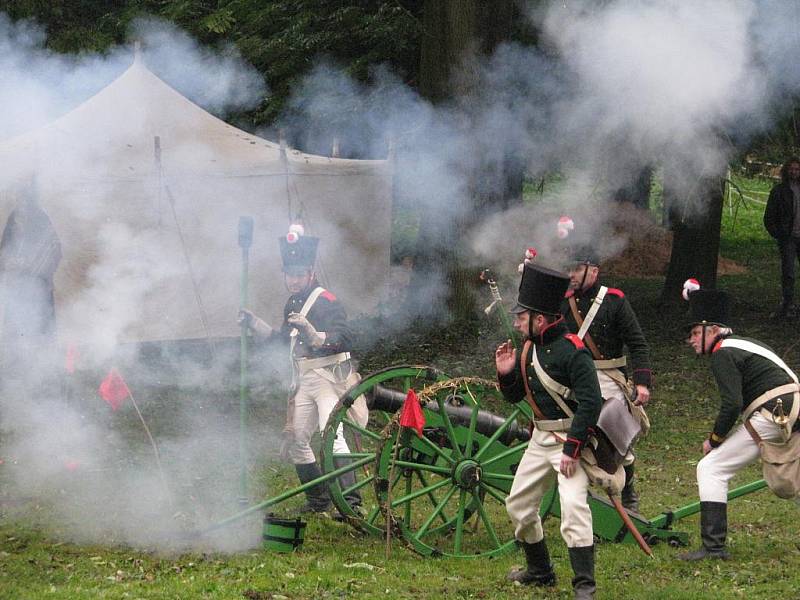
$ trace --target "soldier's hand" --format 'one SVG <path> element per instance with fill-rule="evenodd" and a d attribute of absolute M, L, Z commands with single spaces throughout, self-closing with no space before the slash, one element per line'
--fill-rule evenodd
<path fill-rule="evenodd" d="M 561 474 L 568 478 L 572 476 L 576 472 L 578 465 L 579 459 L 569 456 L 565 454 L 562 454 L 560 464 L 559 470 Z"/>
<path fill-rule="evenodd" d="M 326 338 L 325 334 L 318 332 L 306 317 L 298 313 L 290 313 L 287 317 L 287 323 L 292 326 L 303 331 L 304 335 L 311 345 L 316 348 L 322 346 Z"/>
<path fill-rule="evenodd" d="M 510 339 L 499 345 L 496 351 L 495 358 L 497 373 L 500 375 L 506 375 L 512 372 L 516 365 L 516 360 L 517 356 L 516 351 L 511 340 Z"/>
<path fill-rule="evenodd" d="M 272 332 L 272 327 L 268 324 L 256 316 L 249 309 L 240 309 L 237 321 L 240 325 L 245 325 L 248 329 L 261 336 L 269 336 Z"/>
<path fill-rule="evenodd" d="M 705 439 L 703 443 L 703 454 L 705 455 L 707 454 L 713 449 L 708 439 Z"/>
<path fill-rule="evenodd" d="M 282 436 L 279 453 L 281 460 L 285 462 L 289 462 L 290 458 L 290 450 L 292 445 L 294 441 L 294 437 L 292 433 L 284 432 Z"/>
<path fill-rule="evenodd" d="M 238 314 L 237 323 L 240 325 L 244 325 L 249 328 L 251 328 L 253 320 L 256 319 L 252 312 L 246 309 L 240 309 Z"/>
<path fill-rule="evenodd" d="M 638 384 L 636 387 L 636 398 L 633 404 L 645 407 L 648 403 L 650 399 L 650 391 L 648 387 L 644 385 Z"/>

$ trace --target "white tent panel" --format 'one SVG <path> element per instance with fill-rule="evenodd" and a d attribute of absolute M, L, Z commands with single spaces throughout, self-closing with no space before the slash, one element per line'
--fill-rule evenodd
<path fill-rule="evenodd" d="M 64 257 L 55 279 L 58 329 L 63 341 L 87 341 L 110 346 L 121 342 L 200 338 L 238 335 L 236 319 L 240 293 L 241 251 L 236 240 L 239 215 L 251 215 L 255 221 L 254 240 L 250 255 L 250 306 L 277 324 L 286 295 L 281 273 L 277 238 L 287 231 L 290 215 L 301 214 L 308 234 L 322 237 L 319 260 L 323 279 L 345 303 L 350 314 L 373 311 L 389 276 L 392 174 L 387 162 L 333 159 L 280 149 L 280 145 L 236 129 L 195 105 L 160 80 L 138 60 L 115 81 L 68 114 L 46 126 L 0 144 L 0 225 L 6 220 L 27 180 L 35 176 L 37 195 L 61 239 Z"/>

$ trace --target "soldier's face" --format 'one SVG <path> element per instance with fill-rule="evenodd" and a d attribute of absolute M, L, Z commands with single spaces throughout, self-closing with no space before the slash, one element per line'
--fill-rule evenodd
<path fill-rule="evenodd" d="M 529 335 L 538 336 L 542 329 L 546 326 L 547 322 L 544 316 L 538 313 L 532 313 L 528 310 L 523 313 L 515 314 L 513 326 L 516 330 L 522 334 L 523 339 L 527 339 Z"/>
<path fill-rule="evenodd" d="M 790 180 L 795 181 L 800 180 L 800 163 L 793 162 L 788 165 L 787 173 Z"/>
<path fill-rule="evenodd" d="M 690 332 L 689 336 L 686 341 L 694 350 L 696 354 L 702 354 L 710 352 L 711 347 L 716 337 L 718 330 L 717 326 L 709 326 L 695 325 Z M 705 336 L 702 334 L 705 327 Z"/>
<path fill-rule="evenodd" d="M 584 264 L 579 264 L 571 267 L 569 272 L 570 280 L 569 289 L 575 291 L 581 289 L 587 289 L 594 285 L 598 277 L 599 269 L 597 266 L 592 266 Z"/>
<path fill-rule="evenodd" d="M 529 325 L 531 314 L 528 310 L 524 312 L 515 314 L 513 323 L 514 329 L 520 332 L 523 338 L 527 338 L 529 333 Z"/>
<path fill-rule="evenodd" d="M 306 290 L 309 286 L 314 276 L 314 271 L 305 271 L 300 273 L 285 273 L 284 275 L 286 288 L 292 294 L 300 293 Z"/>

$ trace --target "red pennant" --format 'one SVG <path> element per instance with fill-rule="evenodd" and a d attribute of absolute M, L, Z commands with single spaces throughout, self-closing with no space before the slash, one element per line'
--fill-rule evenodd
<path fill-rule="evenodd" d="M 112 368 L 109 373 L 99 386 L 99 393 L 102 399 L 109 404 L 114 411 L 118 410 L 126 398 L 130 395 L 130 391 L 126 383 L 116 369 Z"/>
<path fill-rule="evenodd" d="M 70 374 L 74 374 L 79 356 L 78 348 L 73 344 L 68 344 L 65 357 L 65 368 L 66 372 Z"/>
<path fill-rule="evenodd" d="M 418 436 L 422 437 L 425 424 L 425 418 L 417 396 L 413 389 L 410 389 L 404 402 L 401 411 L 399 423 L 401 427 L 409 428 L 415 430 Z"/>

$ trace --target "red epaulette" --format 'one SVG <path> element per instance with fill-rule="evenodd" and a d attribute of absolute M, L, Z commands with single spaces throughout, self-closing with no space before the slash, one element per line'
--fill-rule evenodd
<path fill-rule="evenodd" d="M 570 289 L 568 289 L 564 296 L 564 298 L 568 298 L 567 299 L 573 296 L 574 296 L 574 290 Z"/>
<path fill-rule="evenodd" d="M 714 346 L 711 351 L 711 353 L 715 353 L 717 351 L 721 348 L 722 342 L 724 340 L 719 340 Z"/>
<path fill-rule="evenodd" d="M 332 293 L 330 291 L 326 290 L 320 294 L 320 296 L 331 302 L 336 301 L 336 296 Z"/>
<path fill-rule="evenodd" d="M 626 297 L 623 291 L 617 288 L 608 288 L 607 290 L 607 294 L 609 294 L 617 296 L 621 298 L 622 298 Z"/>
<path fill-rule="evenodd" d="M 577 349 L 581 349 L 585 348 L 584 343 L 578 335 L 572 333 L 568 333 L 563 336 L 572 343 Z"/>

